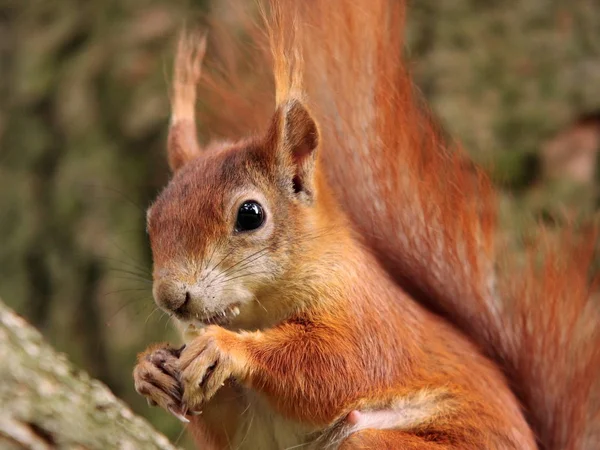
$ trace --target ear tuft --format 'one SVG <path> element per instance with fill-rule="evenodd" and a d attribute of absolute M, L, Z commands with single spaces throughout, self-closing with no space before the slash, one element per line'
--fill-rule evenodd
<path fill-rule="evenodd" d="M 186 162 L 200 155 L 200 149 L 197 139 L 195 116 L 196 90 L 201 76 L 202 61 L 206 50 L 206 35 L 200 35 L 196 33 L 187 34 L 183 32 L 180 37 L 176 54 L 171 99 L 171 105 L 172 113 L 167 146 L 169 165 L 174 172 Z"/>

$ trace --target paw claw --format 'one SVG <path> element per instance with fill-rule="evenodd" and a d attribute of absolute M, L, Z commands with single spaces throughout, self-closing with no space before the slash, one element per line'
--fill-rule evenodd
<path fill-rule="evenodd" d="M 178 411 L 177 412 L 173 406 L 168 406 L 168 411 L 174 416 L 182 422 L 185 423 L 190 423 L 189 419 L 186 418 L 184 414 Z"/>
<path fill-rule="evenodd" d="M 186 347 L 186 344 L 183 344 L 180 348 L 172 350 L 173 356 L 176 356 L 174 357 L 178 358 L 182 355 L 181 354 Z"/>

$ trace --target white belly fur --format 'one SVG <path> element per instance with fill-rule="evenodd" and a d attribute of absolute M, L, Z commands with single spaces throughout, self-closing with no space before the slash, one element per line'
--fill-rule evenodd
<path fill-rule="evenodd" d="M 298 423 L 284 418 L 272 409 L 268 403 L 256 393 L 246 390 L 243 401 L 246 405 L 240 425 L 231 443 L 232 450 L 258 450 L 311 449 L 316 448 L 311 443 L 315 438 L 310 429 Z"/>

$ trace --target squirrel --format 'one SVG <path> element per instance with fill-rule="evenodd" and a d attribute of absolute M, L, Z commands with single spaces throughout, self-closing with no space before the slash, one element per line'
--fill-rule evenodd
<path fill-rule="evenodd" d="M 188 326 L 184 348 L 157 343 L 140 354 L 134 372 L 136 391 L 188 423 L 199 449 L 339 448 L 344 449 L 592 449 L 600 443 L 599 413 L 592 394 L 600 374 L 600 334 L 588 276 L 595 234 L 583 242 L 567 233 L 556 246 L 541 238 L 539 251 L 530 250 L 524 262 L 512 259 L 495 243 L 495 196 L 490 182 L 482 170 L 466 165 L 462 147 L 446 139 L 416 92 L 400 51 L 403 44 L 405 3 L 398 0 L 372 0 L 367 8 L 359 2 L 270 0 L 266 16 L 267 40 L 275 79 L 276 109 L 262 133 L 230 141 L 214 141 L 203 148 L 197 141 L 195 108 L 207 38 L 183 34 L 177 49 L 172 97 L 172 113 L 167 149 L 173 177 L 147 212 L 147 227 L 153 258 L 153 294 L 157 304 Z M 212 87 L 228 93 L 227 83 L 210 80 Z"/>

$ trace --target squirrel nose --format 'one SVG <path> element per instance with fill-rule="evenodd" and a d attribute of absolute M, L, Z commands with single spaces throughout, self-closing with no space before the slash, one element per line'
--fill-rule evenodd
<path fill-rule="evenodd" d="M 186 287 L 180 284 L 162 282 L 156 285 L 154 292 L 155 302 L 161 307 L 174 313 L 178 316 L 185 316 L 191 299 L 191 293 Z"/>
<path fill-rule="evenodd" d="M 190 292 L 186 290 L 185 293 L 183 303 L 182 303 L 174 309 L 173 310 L 176 315 L 181 316 L 185 316 L 187 313 L 187 306 L 189 305 L 190 301 Z"/>

